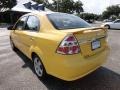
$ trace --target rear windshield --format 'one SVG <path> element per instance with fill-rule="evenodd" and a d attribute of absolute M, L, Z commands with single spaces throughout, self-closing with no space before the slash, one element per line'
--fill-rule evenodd
<path fill-rule="evenodd" d="M 71 29 L 82 28 L 86 28 L 91 26 L 85 21 L 79 17 L 74 15 L 62 13 L 51 13 L 53 14 L 48 14 L 47 16 L 48 18 L 56 29 L 62 30 L 63 29 Z"/>

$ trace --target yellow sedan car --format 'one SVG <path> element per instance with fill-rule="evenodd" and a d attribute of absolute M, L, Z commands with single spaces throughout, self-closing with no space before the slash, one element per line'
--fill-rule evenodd
<path fill-rule="evenodd" d="M 32 60 L 34 65 L 34 69 L 39 78 L 44 78 L 48 74 L 67 81 L 72 81 L 80 78 L 92 72 L 101 66 L 106 60 L 109 52 L 109 48 L 106 40 L 107 38 L 107 30 L 104 28 L 99 27 L 99 28 L 92 27 L 86 22 L 80 18 L 74 15 L 64 13 L 52 12 L 35 12 L 24 15 L 20 18 L 13 27 L 9 27 L 8 29 L 12 29 L 11 31 L 10 38 L 11 46 L 13 50 L 16 50 L 16 48 L 23 52 L 26 56 Z"/>

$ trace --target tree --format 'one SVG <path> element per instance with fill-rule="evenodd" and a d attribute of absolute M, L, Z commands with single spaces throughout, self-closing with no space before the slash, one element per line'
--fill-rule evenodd
<path fill-rule="evenodd" d="M 83 5 L 81 1 L 79 0 L 75 2 L 74 0 L 53 0 L 53 3 L 51 4 L 49 4 L 49 9 L 51 9 L 53 11 L 57 11 L 67 13 L 76 13 L 74 12 L 78 13 L 83 12 L 83 8 L 82 7 Z"/>
<path fill-rule="evenodd" d="M 82 7 L 83 5 L 81 1 L 79 0 L 77 1 L 76 1 L 74 5 L 74 10 L 77 12 L 75 13 L 81 14 L 79 13 L 84 11 Z"/>
<path fill-rule="evenodd" d="M 67 13 L 72 13 L 73 11 L 73 0 L 53 0 L 53 3 L 51 4 L 51 8 L 53 11 L 57 11 Z"/>
<path fill-rule="evenodd" d="M 36 2 L 42 4 L 40 3 L 44 3 L 45 7 L 46 7 L 51 10 L 56 12 L 57 11 L 67 13 L 75 13 L 73 12 L 79 13 L 84 11 L 82 6 L 83 6 L 82 2 L 79 0 L 75 2 L 74 0 L 52 0 L 53 2 L 54 3 L 49 3 L 49 1 L 47 0 L 33 0 Z"/>
<path fill-rule="evenodd" d="M 99 17 L 100 16 L 92 13 L 82 13 L 77 15 L 79 16 L 83 19 L 89 22 L 93 22 L 94 20 L 98 20 Z"/>
<path fill-rule="evenodd" d="M 73 4 L 74 6 L 74 1 L 72 0 L 63 0 L 60 4 L 60 11 L 59 9 L 60 12 L 69 13 L 73 13 L 74 12 L 74 8 Z"/>
<path fill-rule="evenodd" d="M 51 3 L 50 5 L 49 0 L 32 0 L 40 4 L 44 4 L 45 7 L 50 8 L 51 8 Z"/>
<path fill-rule="evenodd" d="M 32 0 L 34 1 L 41 4 L 42 2 L 43 4 L 44 0 Z"/>
<path fill-rule="evenodd" d="M 117 16 L 118 17 L 120 13 L 120 7 L 117 5 L 113 5 L 108 7 L 107 8 L 102 14 L 103 19 L 108 19 L 109 18 L 113 15 Z"/>
<path fill-rule="evenodd" d="M 47 0 L 32 0 L 40 4 L 44 3 L 47 4 L 50 2 Z"/>
<path fill-rule="evenodd" d="M 17 3 L 17 1 L 15 0 L 0 0 L 0 11 L 2 11 L 4 9 L 10 9 L 16 5 Z"/>

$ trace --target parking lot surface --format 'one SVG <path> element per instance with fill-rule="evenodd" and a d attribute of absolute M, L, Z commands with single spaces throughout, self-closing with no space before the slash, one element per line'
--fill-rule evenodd
<path fill-rule="evenodd" d="M 44 80 L 40 80 L 35 74 L 32 68 L 32 62 L 25 56 L 19 51 L 15 52 L 11 50 L 9 39 L 9 31 L 4 28 L 1 28 L 0 31 L 0 90 L 120 90 L 120 30 L 109 30 L 108 36 L 110 37 L 108 38 L 110 47 L 111 48 L 110 55 L 107 62 L 100 68 L 85 77 L 75 81 L 71 82 L 66 82 L 64 81 L 51 76 L 49 76 Z"/>

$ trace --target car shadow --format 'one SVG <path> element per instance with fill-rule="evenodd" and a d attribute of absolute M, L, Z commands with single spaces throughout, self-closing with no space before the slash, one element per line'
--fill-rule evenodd
<path fill-rule="evenodd" d="M 120 76 L 119 74 L 104 67 L 102 67 L 98 69 L 92 73 L 78 80 L 69 82 L 61 80 L 55 77 L 48 75 L 46 79 L 42 80 L 38 78 L 48 89 L 49 90 L 119 90 L 120 88 Z M 17 52 L 16 50 L 17 55 L 23 60 L 25 64 L 21 67 L 23 68 L 27 68 L 29 67 L 35 75 L 35 73 L 33 69 L 33 64 L 23 53 L 18 50 Z"/>

